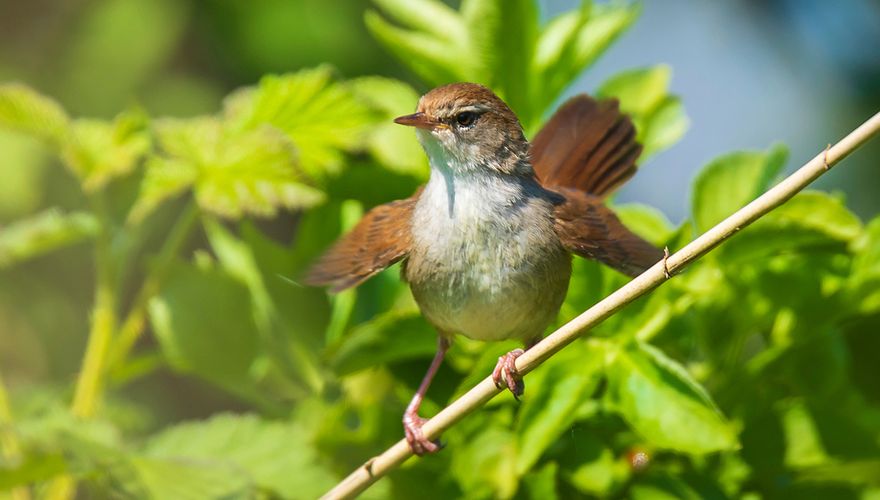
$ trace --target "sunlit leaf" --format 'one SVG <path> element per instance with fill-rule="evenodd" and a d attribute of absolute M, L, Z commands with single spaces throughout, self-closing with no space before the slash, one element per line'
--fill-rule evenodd
<path fill-rule="evenodd" d="M 362 146 L 369 125 L 376 121 L 370 109 L 356 98 L 348 87 L 333 80 L 331 71 L 328 67 L 323 66 L 290 74 L 265 76 L 251 92 L 236 94 L 236 100 L 226 108 L 226 118 L 233 130 L 258 131 L 268 124 L 282 131 L 295 145 L 300 166 L 311 175 L 318 178 L 323 177 L 328 172 L 338 172 L 342 164 L 342 152 L 355 150 Z"/>
<path fill-rule="evenodd" d="M 638 131 L 637 139 L 644 147 L 641 159 L 645 159 L 657 152 L 668 147 L 681 138 L 688 126 L 688 121 L 679 98 L 667 94 L 672 71 L 666 64 L 652 67 L 625 71 L 611 78 L 600 87 L 597 93 L 599 97 L 613 97 L 619 99 L 621 110 L 631 117 Z"/>
<path fill-rule="evenodd" d="M 179 424 L 163 431 L 149 440 L 144 449 L 145 456 L 154 459 L 168 460 L 173 459 L 184 463 L 192 462 L 234 469 L 245 474 L 252 485 L 283 498 L 317 498 L 335 484 L 336 478 L 321 462 L 318 455 L 307 438 L 309 432 L 296 423 L 263 420 L 254 415 L 221 414 L 205 421 Z"/>
<path fill-rule="evenodd" d="M 373 320 L 359 325 L 350 332 L 340 346 L 333 352 L 332 363 L 338 374 L 350 373 L 368 367 L 408 359 L 413 359 L 432 355 L 437 350 L 436 334 L 433 330 L 416 311 L 392 311 L 379 316 Z"/>
<path fill-rule="evenodd" d="M 100 229 L 99 223 L 95 217 L 88 213 L 76 212 L 65 214 L 59 210 L 53 208 L 32 216 L 22 219 L 0 229 L 0 269 L 31 258 L 47 253 L 59 248 L 76 243 L 96 235 Z"/>
<path fill-rule="evenodd" d="M 666 216 L 656 208 L 641 204 L 633 203 L 622 205 L 616 205 L 614 208 L 615 212 L 626 227 L 647 240 L 656 246 L 661 247 L 667 243 L 673 234 L 674 228 Z"/>
<path fill-rule="evenodd" d="M 848 284 L 848 295 L 853 299 L 849 302 L 856 308 L 866 313 L 880 311 L 880 217 L 875 217 L 867 226 L 862 235 L 851 244 L 854 255 L 851 272 Z"/>
<path fill-rule="evenodd" d="M 143 182 L 140 196 L 135 206 L 134 217 L 141 217 L 162 200 L 177 193 L 192 182 L 197 202 L 202 209 L 224 217 L 237 218 L 245 214 L 273 216 L 279 208 L 301 208 L 313 206 L 323 200 L 323 193 L 301 182 L 295 166 L 295 154 L 289 140 L 277 130 L 267 126 L 239 132 L 228 131 L 219 120 L 205 117 L 188 120 L 165 119 L 157 123 L 157 133 L 160 144 L 167 155 L 167 159 L 150 161 L 149 169 L 159 168 L 158 172 L 148 172 Z"/>
<path fill-rule="evenodd" d="M 358 98 L 379 112 L 381 117 L 367 134 L 367 149 L 380 163 L 394 171 L 415 176 L 426 180 L 428 169 L 427 157 L 420 146 L 412 129 L 393 123 L 393 118 L 414 112 L 420 96 L 408 85 L 396 80 L 378 77 L 363 77 L 350 81 L 350 87 Z"/>
<path fill-rule="evenodd" d="M 730 424 L 726 422 L 707 394 L 683 367 L 654 348 L 644 344 L 635 344 L 619 350 L 607 369 L 609 385 L 606 399 L 627 421 L 633 428 L 654 446 L 695 454 L 734 449 L 738 447 L 736 434 Z"/>
<path fill-rule="evenodd" d="M 12 130 L 37 137 L 59 147 L 66 140 L 69 129 L 69 118 L 61 106 L 53 100 L 38 93 L 26 85 L 16 83 L 0 84 L 0 126 Z"/>
<path fill-rule="evenodd" d="M 819 191 L 803 191 L 775 210 L 760 219 L 730 240 L 719 250 L 718 255 L 728 261 L 753 259 L 776 254 L 797 251 L 802 251 L 806 248 L 838 245 L 842 248 L 862 233 L 862 224 L 856 215 L 849 211 L 840 199 Z"/>
<path fill-rule="evenodd" d="M 747 204 L 765 191 L 773 180 L 779 173 L 787 156 L 787 150 L 782 146 L 777 145 L 764 152 L 740 152 L 728 154 L 715 159 L 700 171 L 692 186 L 691 201 L 693 218 L 698 232 L 702 233 Z"/>
<path fill-rule="evenodd" d="M 451 41 L 458 40 L 466 37 L 467 33 L 461 19 L 455 11 L 440 1 L 436 0 L 374 0 L 375 4 L 396 21 L 409 28 L 429 33 L 438 37 L 447 39 Z"/>

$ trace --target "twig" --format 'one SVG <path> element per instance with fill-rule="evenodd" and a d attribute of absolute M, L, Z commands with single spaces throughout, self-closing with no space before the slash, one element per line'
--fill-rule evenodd
<path fill-rule="evenodd" d="M 835 145 L 826 149 L 780 183 L 694 240 L 677 252 L 667 257 L 532 347 L 516 360 L 516 367 L 522 375 L 530 372 L 554 354 L 634 300 L 644 295 L 739 231 L 788 200 L 880 131 L 880 113 L 877 113 Z M 380 455 L 369 460 L 322 497 L 329 499 L 353 497 L 409 458 L 413 453 L 403 438 Z M 422 429 L 427 439 L 433 439 L 501 392 L 490 378 L 488 377 L 425 423 Z"/>

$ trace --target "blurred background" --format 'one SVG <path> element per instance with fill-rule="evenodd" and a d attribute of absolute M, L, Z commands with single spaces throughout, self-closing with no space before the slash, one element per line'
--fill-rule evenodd
<path fill-rule="evenodd" d="M 637 201 L 658 207 L 675 223 L 685 217 L 690 182 L 698 168 L 720 153 L 737 149 L 762 149 L 779 140 L 790 147 L 789 169 L 797 167 L 880 108 L 880 4 L 869 0 L 745 0 L 720 2 L 671 0 L 645 2 L 642 18 L 567 93 L 589 92 L 610 76 L 626 68 L 666 62 L 673 68 L 672 92 L 682 96 L 692 126 L 679 144 L 656 156 L 619 195 L 621 201 Z M 73 116 L 110 117 L 129 104 L 138 103 L 154 115 L 186 117 L 219 110 L 222 97 L 237 87 L 254 84 L 263 74 L 285 72 L 329 62 L 345 77 L 380 75 L 408 80 L 420 91 L 427 90 L 371 38 L 363 24 L 367 0 L 262 0 L 258 2 L 206 0 L 1 0 L 0 5 L 0 82 L 21 81 L 60 101 Z M 87 310 L 93 298 L 89 251 L 78 245 L 0 273 L 0 368 L 12 390 L 74 380 L 88 328 Z M 0 131 L 0 226 L 54 204 L 70 208 L 83 204 L 76 181 L 33 141 Z M 168 419 L 202 416 L 240 403 L 200 382 L 163 373 L 131 388 L 162 407 Z M 821 181 L 821 188 L 845 192 L 850 207 L 865 219 L 880 213 L 880 145 L 875 141 Z M 574 1 L 544 0 L 542 13 L 546 18 L 575 6 Z M 85 263 L 80 268 L 66 265 L 72 261 Z"/>

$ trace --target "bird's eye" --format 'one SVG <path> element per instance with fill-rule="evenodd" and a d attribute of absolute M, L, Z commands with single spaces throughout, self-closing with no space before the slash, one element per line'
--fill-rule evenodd
<path fill-rule="evenodd" d="M 463 111 L 465 112 L 458 113 L 455 118 L 457 123 L 462 126 L 468 126 L 472 125 L 477 117 L 475 113 L 468 111 Z"/>

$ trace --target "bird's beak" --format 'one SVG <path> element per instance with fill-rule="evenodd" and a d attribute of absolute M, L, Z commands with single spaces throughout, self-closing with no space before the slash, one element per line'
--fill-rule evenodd
<path fill-rule="evenodd" d="M 394 119 L 395 123 L 407 126 L 430 130 L 435 128 L 441 123 L 432 119 L 422 112 L 418 112 L 413 114 L 401 116 Z"/>

